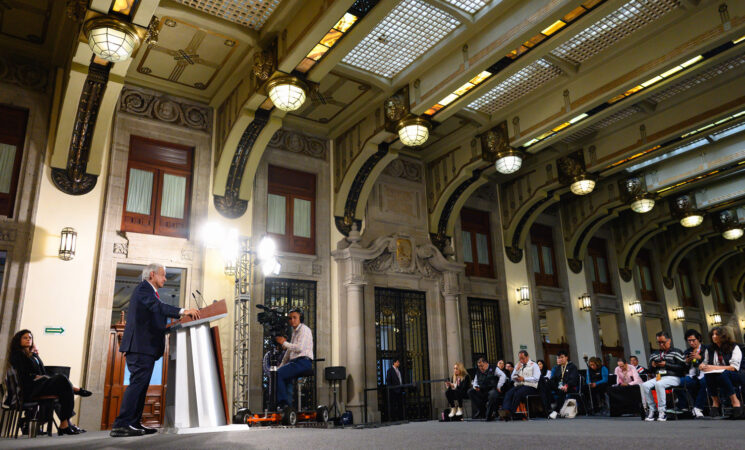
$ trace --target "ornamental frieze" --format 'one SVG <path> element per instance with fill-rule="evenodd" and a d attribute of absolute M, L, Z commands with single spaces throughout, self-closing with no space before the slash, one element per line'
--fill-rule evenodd
<path fill-rule="evenodd" d="M 212 131 L 212 111 L 210 107 L 177 100 L 165 94 L 129 86 L 125 86 L 122 90 L 119 101 L 119 111 L 133 115 L 209 133 Z"/>

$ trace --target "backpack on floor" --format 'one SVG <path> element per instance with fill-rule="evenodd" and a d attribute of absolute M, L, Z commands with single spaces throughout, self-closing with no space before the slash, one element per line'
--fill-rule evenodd
<path fill-rule="evenodd" d="M 576 399 L 566 399 L 560 411 L 560 416 L 564 418 L 575 418 L 578 412 L 577 402 Z"/>

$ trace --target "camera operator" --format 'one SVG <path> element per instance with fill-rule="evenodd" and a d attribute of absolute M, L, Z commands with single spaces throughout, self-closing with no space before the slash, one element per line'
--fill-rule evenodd
<path fill-rule="evenodd" d="M 302 323 L 303 315 L 302 310 L 298 308 L 293 308 L 288 315 L 288 322 L 293 330 L 291 340 L 287 341 L 285 337 L 281 336 L 275 337 L 276 342 L 281 345 L 286 351 L 283 358 L 277 373 L 277 398 L 278 408 L 282 409 L 290 404 L 291 400 L 287 394 L 288 386 L 293 380 L 312 370 L 313 348 L 313 337 L 310 328 Z"/>

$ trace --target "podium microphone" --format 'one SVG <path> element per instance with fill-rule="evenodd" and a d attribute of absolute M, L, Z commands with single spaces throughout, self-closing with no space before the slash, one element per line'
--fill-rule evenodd
<path fill-rule="evenodd" d="M 198 307 L 199 305 L 196 297 L 194 293 L 192 292 L 191 294 L 194 300 L 196 306 Z"/>
<path fill-rule="evenodd" d="M 202 307 L 206 307 L 207 305 L 206 301 L 205 301 L 203 296 L 201 292 L 199 290 L 195 290 L 198 295 L 200 296 L 201 300 Z"/>

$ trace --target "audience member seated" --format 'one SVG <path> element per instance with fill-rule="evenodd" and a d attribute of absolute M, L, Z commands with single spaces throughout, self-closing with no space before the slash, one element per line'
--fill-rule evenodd
<path fill-rule="evenodd" d="M 539 393 L 537 387 L 541 376 L 540 369 L 537 364 L 530 359 L 527 351 L 521 350 L 518 355 L 519 359 L 519 363 L 512 372 L 511 378 L 513 382 L 513 388 L 506 392 L 502 407 L 499 411 L 501 420 L 509 421 L 515 414 L 521 402 L 523 402 L 528 395 L 536 395 Z"/>
<path fill-rule="evenodd" d="M 509 361 L 504 362 L 504 367 L 503 371 L 507 377 L 507 381 L 502 390 L 505 395 L 513 386 L 513 383 L 511 378 L 514 368 L 514 364 Z"/>
<path fill-rule="evenodd" d="M 739 346 L 733 342 L 732 338 L 724 327 L 714 327 L 709 334 L 712 344 L 705 350 L 703 362 L 698 366 L 705 375 L 705 381 L 712 398 L 712 411 L 716 411 L 720 405 L 720 397 L 729 397 L 732 408 L 731 420 L 743 418 L 743 411 L 735 390 L 735 386 L 742 386 L 745 382 L 745 378 L 741 370 L 742 352 Z"/>
<path fill-rule="evenodd" d="M 655 351 L 650 358 L 650 369 L 653 373 L 654 377 L 643 383 L 642 386 L 648 411 L 645 421 L 654 421 L 656 412 L 658 421 L 666 421 L 666 396 L 665 389 L 678 386 L 687 369 L 684 356 L 682 351 L 672 346 L 670 335 L 665 331 L 661 331 L 656 334 L 659 350 Z M 656 405 L 651 389 L 655 389 L 657 397 Z"/>
<path fill-rule="evenodd" d="M 449 418 L 452 418 L 456 416 L 462 417 L 463 413 L 462 408 L 463 404 L 463 400 L 467 397 L 471 382 L 463 363 L 459 362 L 453 366 L 453 375 L 451 380 L 446 382 L 446 395 L 450 408 Z"/>
<path fill-rule="evenodd" d="M 552 368 L 549 382 L 550 394 L 548 399 L 544 399 L 544 403 L 549 405 L 546 409 L 553 409 L 549 416 L 550 419 L 556 419 L 565 401 L 567 394 L 578 392 L 579 380 L 579 371 L 575 364 L 569 361 L 568 353 L 563 350 L 559 350 L 557 357 L 557 365 Z M 551 397 L 555 398 L 556 402 L 553 408 L 550 407 Z"/>
<path fill-rule="evenodd" d="M 60 407 L 57 412 L 60 422 L 58 429 L 58 435 L 73 435 L 86 432 L 68 421 L 74 414 L 74 395 L 79 395 L 84 397 L 91 396 L 90 392 L 85 389 L 74 387 L 63 374 L 47 375 L 44 365 L 34 344 L 32 333 L 28 330 L 24 329 L 15 334 L 11 340 L 9 348 L 9 363 L 15 369 L 25 402 L 31 402 L 34 397 L 53 395 L 58 396 Z"/>
<path fill-rule="evenodd" d="M 598 413 L 603 410 L 603 406 L 605 405 L 605 397 L 608 387 L 608 370 L 602 363 L 601 359 L 597 357 L 590 357 L 588 364 L 588 369 L 586 369 L 586 379 L 593 406 L 593 414 Z"/>
<path fill-rule="evenodd" d="M 547 403 L 547 399 L 549 399 L 551 390 L 549 382 L 551 374 L 547 367 L 544 360 L 540 359 L 536 361 L 536 362 L 540 369 L 541 373 L 538 386 L 538 390 L 544 407 L 544 411 L 548 414 L 551 406 Z"/>
<path fill-rule="evenodd" d="M 490 392 L 496 389 L 497 383 L 494 368 L 489 366 L 488 361 L 482 357 L 477 361 L 477 370 L 474 377 L 472 386 L 468 391 L 468 396 L 472 403 L 472 417 L 475 419 L 482 418 L 486 418 L 487 403 L 489 399 Z"/>
<path fill-rule="evenodd" d="M 695 418 L 700 418 L 704 417 L 703 411 L 707 404 L 707 392 L 704 374 L 699 368 L 703 360 L 706 347 L 702 343 L 702 335 L 696 330 L 690 329 L 686 331 L 685 336 L 688 347 L 684 353 L 685 361 L 688 367 L 688 372 L 686 376 L 681 379 L 681 386 L 685 387 L 691 398 L 695 399 L 692 411 Z M 682 398 L 678 406 L 682 408 Z M 688 398 L 684 400 L 688 404 Z"/>
<path fill-rule="evenodd" d="M 639 414 L 642 399 L 640 386 L 642 382 L 641 378 L 636 369 L 628 363 L 625 358 L 622 357 L 617 360 L 617 365 L 615 372 L 617 383 L 608 389 L 609 399 L 610 416 L 615 417 L 625 414 Z"/>
<path fill-rule="evenodd" d="M 497 362 L 497 366 L 501 371 L 505 372 L 505 364 L 504 360 L 500 360 Z"/>
<path fill-rule="evenodd" d="M 642 381 L 645 381 L 643 377 L 648 375 L 648 370 L 644 367 L 640 365 L 637 357 L 632 355 L 629 359 L 629 364 L 634 367 L 638 374 L 643 376 Z"/>

